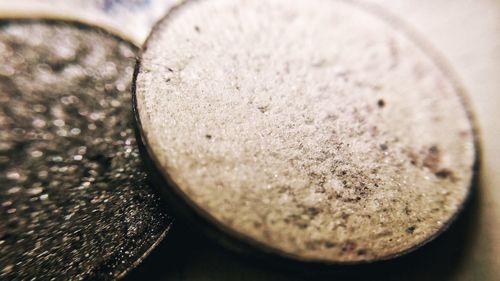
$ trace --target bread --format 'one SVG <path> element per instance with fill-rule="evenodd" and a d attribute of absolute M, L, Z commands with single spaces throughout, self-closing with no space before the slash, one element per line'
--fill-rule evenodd
<path fill-rule="evenodd" d="M 386 259 L 407 252 L 432 239 L 453 220 L 469 194 L 476 155 L 473 128 L 459 88 L 430 52 L 397 27 L 376 14 L 344 1 L 269 0 L 190 1 L 176 9 L 159 23 L 146 44 L 136 75 L 136 103 L 143 138 L 158 170 L 169 184 L 168 189 L 183 196 L 194 209 L 229 234 L 259 244 L 262 250 L 304 261 L 318 261 L 336 263 L 354 263 Z"/>

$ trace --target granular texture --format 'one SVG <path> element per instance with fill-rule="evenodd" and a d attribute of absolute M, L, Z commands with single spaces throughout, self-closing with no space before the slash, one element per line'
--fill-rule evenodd
<path fill-rule="evenodd" d="M 0 27 L 0 280 L 55 279 L 109 279 L 118 277 L 136 264 L 167 232 L 171 222 L 161 203 L 148 184 L 140 159 L 133 132 L 130 87 L 136 49 L 128 43 L 94 28 L 60 22 L 24 21 L 3 21 Z"/>
<path fill-rule="evenodd" d="M 422 244 L 444 229 L 460 210 L 469 193 L 475 159 L 474 131 L 460 91 L 447 72 L 410 36 L 376 14 L 346 1 L 318 0 L 314 1 L 298 0 L 242 1 L 223 0 L 219 1 L 190 1 L 174 11 L 158 25 L 147 43 L 136 81 L 137 106 L 144 136 L 159 170 L 174 183 L 174 190 L 187 196 L 188 200 L 227 232 L 295 258 L 333 262 L 352 262 L 371 261 L 396 256 Z"/>

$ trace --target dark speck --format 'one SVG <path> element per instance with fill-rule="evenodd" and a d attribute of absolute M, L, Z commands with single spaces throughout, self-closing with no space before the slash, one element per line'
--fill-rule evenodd
<path fill-rule="evenodd" d="M 344 252 L 349 252 L 353 251 L 356 247 L 356 243 L 354 241 L 348 240 L 343 244 L 341 251 L 342 250 Z"/>
<path fill-rule="evenodd" d="M 264 112 L 268 111 L 268 106 L 259 106 L 258 109 L 261 113 L 266 113 Z"/>
<path fill-rule="evenodd" d="M 450 170 L 446 169 L 442 169 L 438 171 L 435 174 L 438 178 L 445 179 L 453 176 L 453 174 Z"/>
<path fill-rule="evenodd" d="M 342 213 L 341 218 L 345 220 L 347 220 L 348 219 L 350 215 L 346 213 Z"/>
<path fill-rule="evenodd" d="M 308 207 L 306 211 L 309 216 L 314 217 L 320 213 L 319 209 L 314 207 L 310 207 L 309 209 Z"/>
<path fill-rule="evenodd" d="M 212 139 L 212 135 L 208 134 L 204 136 L 208 139 Z"/>
<path fill-rule="evenodd" d="M 336 244 L 332 242 L 328 241 L 325 242 L 325 247 L 328 248 L 332 248 L 336 246 Z"/>
<path fill-rule="evenodd" d="M 416 229 L 416 226 L 413 225 L 409 227 L 406 229 L 406 232 L 409 234 L 413 234 L 415 229 Z"/>
<path fill-rule="evenodd" d="M 381 144 L 380 147 L 381 150 L 386 151 L 388 148 L 387 144 Z"/>
<path fill-rule="evenodd" d="M 366 254 L 367 250 L 366 252 L 366 249 L 359 249 L 357 252 L 357 254 L 361 256 Z"/>
<path fill-rule="evenodd" d="M 379 99 L 377 102 L 378 107 L 383 108 L 385 105 L 385 101 L 383 99 Z"/>
<path fill-rule="evenodd" d="M 438 147 L 434 145 L 430 147 L 429 150 L 430 153 L 437 154 L 439 151 Z"/>
<path fill-rule="evenodd" d="M 425 157 L 423 162 L 423 166 L 428 168 L 432 171 L 436 171 L 440 161 L 440 152 L 438 147 L 436 146 L 431 146 L 428 151 L 427 155 Z"/>
<path fill-rule="evenodd" d="M 194 26 L 194 30 L 199 33 L 200 33 L 200 30 L 199 26 Z"/>

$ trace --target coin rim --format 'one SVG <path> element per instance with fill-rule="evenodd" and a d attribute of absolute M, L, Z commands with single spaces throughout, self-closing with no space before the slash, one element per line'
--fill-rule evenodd
<path fill-rule="evenodd" d="M 6 16 L 0 16 L 0 28 L 1 28 L 12 23 L 19 24 L 19 23 L 26 24 L 36 23 L 49 25 L 68 26 L 81 30 L 85 30 L 94 31 L 126 44 L 132 49 L 137 57 L 140 51 L 140 47 L 131 40 L 119 32 L 117 32 L 113 29 L 98 25 L 79 19 L 66 18 L 58 16 L 53 17 L 47 16 L 36 16 L 31 17 L 11 15 L 10 14 Z M 120 279 L 124 278 L 130 271 L 139 266 L 142 262 L 164 239 L 170 231 L 173 223 L 173 219 L 171 219 L 167 226 L 153 243 L 146 247 L 140 247 L 145 249 L 138 252 L 142 252 L 127 268 L 114 274 L 112 278 Z M 96 263 L 96 267 L 87 272 L 82 272 L 82 276 L 87 278 L 100 271 L 101 263 Z M 132 95 L 132 99 L 135 99 L 135 94 L 129 93 Z M 136 118 L 132 115 L 132 124 Z M 132 79 L 135 75 L 131 77 Z"/>

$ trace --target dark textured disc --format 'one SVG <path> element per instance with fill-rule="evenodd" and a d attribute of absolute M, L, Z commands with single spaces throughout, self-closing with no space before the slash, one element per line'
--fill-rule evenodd
<path fill-rule="evenodd" d="M 130 87 L 136 49 L 130 44 L 99 29 L 72 23 L 40 21 L 2 21 L 0 27 L 0 279 L 110 279 L 119 277 L 137 264 L 168 232 L 171 220 L 148 184 L 139 156 L 133 132 Z"/>

